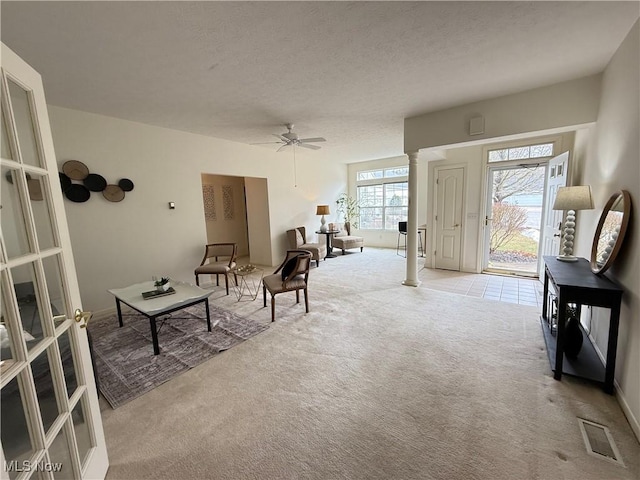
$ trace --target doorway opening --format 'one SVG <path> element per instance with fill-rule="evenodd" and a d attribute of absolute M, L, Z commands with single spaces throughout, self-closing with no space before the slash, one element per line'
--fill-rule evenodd
<path fill-rule="evenodd" d="M 272 265 L 269 218 L 267 178 L 241 177 L 202 173 L 203 204 L 207 243 L 231 242 L 236 243 L 238 250 L 238 257 L 248 257 L 251 263 L 266 265 Z"/>
<path fill-rule="evenodd" d="M 489 168 L 488 185 L 487 226 L 486 231 L 484 271 L 488 272 L 528 276 L 538 276 L 538 272 L 542 218 L 544 201 L 546 164 L 522 164 L 510 166 Z"/>

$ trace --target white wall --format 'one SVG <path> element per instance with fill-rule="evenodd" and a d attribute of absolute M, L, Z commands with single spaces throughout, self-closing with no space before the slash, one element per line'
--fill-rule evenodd
<path fill-rule="evenodd" d="M 333 203 L 346 181 L 345 165 L 326 163 L 315 165 L 313 153 L 297 152 L 297 188 L 294 181 L 291 151 L 276 152 L 270 149 L 150 126 L 103 116 L 50 106 L 49 113 L 59 167 L 67 160 L 74 159 L 85 163 L 93 173 L 101 174 L 110 183 L 116 183 L 121 178 L 130 178 L 136 186 L 120 203 L 109 202 L 94 192 L 87 203 L 74 203 L 65 199 L 66 209 L 84 309 L 97 311 L 114 307 L 114 302 L 107 290 L 150 279 L 154 275 L 168 275 L 176 279 L 193 282 L 193 269 L 199 264 L 207 238 L 203 207 L 201 173 L 268 179 L 268 223 L 262 222 L 264 230 L 255 234 L 263 237 L 271 249 L 270 265 L 279 264 L 286 248 L 286 230 L 302 224 L 314 232 L 316 225 L 315 206 L 319 203 Z M 169 210 L 168 201 L 176 202 L 176 210 Z"/>
<path fill-rule="evenodd" d="M 515 94 L 505 96 L 405 119 L 405 152 L 417 151 L 426 148 L 448 146 L 472 141 L 477 142 L 500 137 L 518 136 L 524 133 L 549 131 L 593 123 L 597 117 L 601 75 L 596 75 Z M 484 133 L 480 135 L 469 135 L 469 120 L 476 116 L 484 116 Z"/>
<path fill-rule="evenodd" d="M 592 240 L 602 208 L 610 196 L 616 191 L 624 189 L 629 191 L 632 199 L 632 215 L 624 245 L 612 267 L 606 275 L 624 287 L 616 368 L 616 378 L 621 405 L 640 439 L 640 317 L 640 223 L 640 94 L 640 47 L 639 22 L 636 23 L 610 62 L 604 73 L 597 124 L 588 134 L 581 133 L 576 143 L 579 147 L 575 155 L 581 159 L 581 183 L 591 185 L 596 209 L 592 211 L 582 211 L 579 220 L 581 227 L 576 239 L 576 251 L 578 255 L 589 258 Z M 592 333 L 601 352 L 606 356 L 608 329 L 608 310 L 593 308 Z"/>

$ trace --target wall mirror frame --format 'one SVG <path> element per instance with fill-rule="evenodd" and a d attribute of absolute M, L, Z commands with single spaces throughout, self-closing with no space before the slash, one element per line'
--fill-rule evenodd
<path fill-rule="evenodd" d="M 629 192 L 624 189 L 613 194 L 606 203 L 600 218 L 596 229 L 592 246 L 591 257 L 591 268 L 594 273 L 598 274 L 602 274 L 611 266 L 617 255 L 622 245 L 630 217 L 631 209 L 631 198 Z"/>

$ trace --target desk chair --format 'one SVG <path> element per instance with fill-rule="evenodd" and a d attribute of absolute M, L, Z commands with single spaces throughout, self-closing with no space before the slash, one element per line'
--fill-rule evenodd
<path fill-rule="evenodd" d="M 407 240 L 406 241 L 407 233 L 407 221 L 403 222 L 398 222 L 398 229 L 397 250 L 397 254 L 406 258 L 406 250 Z M 424 257 L 424 251 L 422 243 L 422 235 L 418 230 L 419 247 L 420 255 Z M 404 256 L 400 253 L 401 249 L 405 252 Z M 403 240 L 403 244 L 400 243 L 401 237 Z"/>

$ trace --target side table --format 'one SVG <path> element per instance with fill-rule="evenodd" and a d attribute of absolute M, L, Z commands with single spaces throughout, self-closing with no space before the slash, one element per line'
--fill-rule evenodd
<path fill-rule="evenodd" d="M 319 230 L 314 233 L 318 234 L 322 234 L 326 235 L 326 246 L 327 254 L 324 259 L 331 258 L 336 258 L 336 255 L 332 254 L 331 237 L 335 234 L 340 232 L 340 230 L 328 230 L 325 232 Z"/>
<path fill-rule="evenodd" d="M 264 269 L 251 265 L 237 266 L 232 272 L 237 279 L 237 283 L 234 288 L 238 302 L 242 301 L 243 297 L 250 297 L 245 300 L 250 300 L 252 301 L 256 299 L 261 287 L 264 274 Z"/>
<path fill-rule="evenodd" d="M 621 300 L 623 289 L 605 276 L 594 274 L 591 270 L 589 261 L 583 258 L 574 263 L 558 261 L 555 256 L 544 256 L 545 272 L 544 291 L 541 323 L 550 362 L 556 380 L 561 380 L 563 373 L 587 379 L 600 383 L 607 394 L 614 394 L 614 380 Z M 568 358 L 564 353 L 566 310 L 569 303 L 577 304 L 579 313 L 581 305 L 591 305 L 610 309 L 610 320 L 606 363 L 602 362 L 595 350 L 589 337 L 583 333 L 583 347 L 577 358 Z M 548 299 L 550 286 L 555 290 L 558 299 L 557 320 L 557 329 L 554 336 L 551 326 L 551 310 Z"/>

